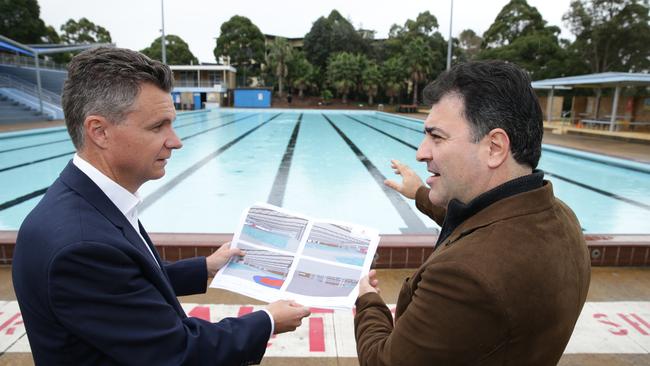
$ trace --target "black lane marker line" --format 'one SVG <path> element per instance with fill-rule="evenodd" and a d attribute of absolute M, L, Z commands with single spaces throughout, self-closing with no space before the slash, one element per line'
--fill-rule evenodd
<path fill-rule="evenodd" d="M 262 123 L 244 133 L 203 158 L 177 175 L 168 182 L 146 197 L 139 208 L 139 212 L 141 213 L 172 189 L 196 171 L 204 166 L 210 161 L 252 133 L 270 122 L 283 113 L 279 113 Z"/>
<path fill-rule="evenodd" d="M 19 197 L 0 204 L 0 211 L 12 207 L 32 198 L 36 197 L 45 193 L 49 186 Z M 29 163 L 21 164 L 17 166 L 13 167 L 9 167 L 11 169 L 22 166 L 28 165 L 42 161 L 52 159 L 74 153 L 75 151 L 63 154 L 56 156 L 43 159 L 39 161 L 34 161 Z M 249 116 L 211 128 L 200 133 L 204 133 L 213 130 L 217 128 L 223 127 L 238 121 L 245 119 L 249 117 L 254 116 L 254 114 Z M 180 138 L 183 140 L 193 137 L 199 134 L 195 134 L 187 137 Z M 266 121 L 264 124 L 278 116 L 279 114 Z M 10 169 L 6 168 L 0 171 L 1 172 Z"/>
<path fill-rule="evenodd" d="M 37 144 L 18 147 L 4 150 L 0 150 L 0 153 L 4 153 L 21 150 L 36 147 L 48 145 L 67 141 L 71 141 L 70 138 L 65 138 L 67 139 L 56 140 Z"/>
<path fill-rule="evenodd" d="M 542 146 L 542 152 L 546 151 L 557 154 L 570 156 L 579 159 L 593 162 L 606 165 L 629 170 L 646 174 L 650 174 L 650 172 L 641 168 L 634 167 L 621 164 L 614 162 L 605 161 L 590 157 L 576 154 L 571 152 L 560 151 L 556 151 L 551 149 L 547 149 Z M 594 153 L 578 149 L 577 150 L 588 153 Z M 611 157 L 621 159 L 615 156 L 611 156 L 603 154 L 603 155 Z M 562 147 L 561 145 L 556 145 Z"/>
<path fill-rule="evenodd" d="M 545 175 L 551 176 L 569 183 L 576 185 L 580 187 L 603 195 L 611 198 L 619 200 L 638 207 L 648 210 L 650 210 L 650 205 L 627 198 L 595 187 L 573 180 L 550 172 L 544 171 Z"/>
<path fill-rule="evenodd" d="M 36 144 L 18 147 L 4 150 L 0 150 L 0 154 L 15 151 L 26 149 L 43 146 L 62 142 L 71 141 L 69 137 L 68 138 L 59 140 L 55 140 Z M 178 129 L 201 123 L 205 123 L 207 121 L 196 121 L 198 122 L 193 122 L 182 125 L 174 126 L 174 129 Z M 235 114 L 228 114 L 226 115 L 218 116 L 218 118 L 229 117 Z"/>
<path fill-rule="evenodd" d="M 0 211 L 4 210 L 24 202 L 31 199 L 39 196 L 44 194 L 47 190 L 49 187 L 48 188 L 44 188 L 30 193 L 5 202 L 1 204 L 0 205 Z"/>
<path fill-rule="evenodd" d="M 3 168 L 0 169 L 0 173 L 7 171 L 38 163 L 62 157 L 67 155 L 71 155 L 75 153 L 75 151 L 68 152 L 40 159 Z M 183 141 L 197 136 L 211 131 L 219 128 L 224 127 L 239 121 L 255 116 L 255 114 L 251 114 L 251 115 L 244 117 L 210 128 L 204 130 L 181 138 L 179 139 Z"/>
<path fill-rule="evenodd" d="M 276 206 L 282 206 L 283 201 L 286 189 L 286 186 L 291 165 L 293 155 L 303 115 L 302 112 L 299 116 L 288 143 L 280 164 L 278 168 L 272 188 L 267 201 L 269 203 Z"/>
<path fill-rule="evenodd" d="M 230 125 L 237 122 L 251 117 L 256 116 L 256 114 L 251 114 L 251 115 L 240 118 L 211 128 L 189 135 L 185 136 L 180 139 L 184 141 L 197 136 L 216 129 Z"/>
<path fill-rule="evenodd" d="M 67 155 L 71 155 L 75 153 L 75 151 L 70 151 L 72 152 L 67 152 L 60 154 L 28 162 L 15 165 L 0 169 L 0 173 L 3 172 L 30 165 L 62 157 Z"/>
<path fill-rule="evenodd" d="M 392 135 L 374 127 L 364 122 L 349 115 L 345 114 L 345 116 L 378 132 L 398 142 L 415 150 L 417 150 L 416 146 L 409 143 Z"/>
<path fill-rule="evenodd" d="M 374 118 L 383 122 L 391 124 L 396 126 L 399 127 L 413 131 L 414 131 L 420 134 L 423 134 L 423 129 L 417 129 L 401 125 L 395 122 L 391 121 L 381 118 L 375 116 L 371 117 Z"/>
<path fill-rule="evenodd" d="M 323 113 L 323 116 L 352 150 L 386 195 L 401 217 L 408 227 L 405 229 L 400 229 L 405 233 L 429 233 L 432 231 L 424 225 L 424 224 L 399 194 L 393 190 L 384 185 L 384 181 L 386 178 L 351 140 Z"/>

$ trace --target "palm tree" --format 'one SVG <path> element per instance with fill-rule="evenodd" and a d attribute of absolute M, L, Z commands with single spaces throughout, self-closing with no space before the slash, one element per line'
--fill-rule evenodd
<path fill-rule="evenodd" d="M 408 76 L 404 66 L 404 59 L 398 55 L 387 60 L 382 66 L 382 72 L 384 83 L 385 94 L 389 97 L 389 104 L 394 104 L 394 98 L 399 95 L 400 92 L 405 83 L 405 81 Z"/>
<path fill-rule="evenodd" d="M 413 104 L 418 105 L 418 85 L 421 81 L 425 80 L 427 76 L 431 71 L 434 55 L 432 50 L 425 40 L 421 37 L 416 37 L 405 46 L 404 53 L 406 64 L 406 68 L 408 71 L 413 84 Z"/>
<path fill-rule="evenodd" d="M 284 80 L 288 74 L 288 64 L 291 60 L 293 56 L 293 48 L 285 38 L 278 37 L 269 45 L 268 62 L 272 70 L 278 81 L 278 93 L 281 98 L 283 95 L 283 88 Z"/>
<path fill-rule="evenodd" d="M 341 52 L 331 57 L 327 69 L 328 80 L 342 96 L 342 102 L 347 104 L 347 97 L 350 91 L 356 87 L 360 75 L 359 62 L 359 57 L 347 52 Z"/>
<path fill-rule="evenodd" d="M 381 72 L 377 64 L 373 61 L 368 61 L 365 68 L 362 73 L 362 87 L 368 96 L 368 104 L 373 106 L 373 98 L 377 95 L 380 82 L 382 77 Z"/>

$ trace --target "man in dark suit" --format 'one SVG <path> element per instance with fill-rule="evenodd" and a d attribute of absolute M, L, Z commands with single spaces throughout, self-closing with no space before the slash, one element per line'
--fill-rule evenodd
<path fill-rule="evenodd" d="M 138 220 L 138 189 L 145 181 L 161 178 L 173 150 L 183 146 L 172 128 L 175 112 L 170 95 L 173 79 L 170 68 L 133 51 L 113 48 L 97 48 L 80 54 L 71 61 L 62 99 L 67 127 L 77 153 L 22 225 L 18 234 L 13 263 L 13 282 L 35 362 L 44 365 L 235 365 L 260 363 L 271 334 L 294 330 L 309 313 L 308 309 L 289 301 L 274 302 L 264 310 L 214 323 L 186 316 L 175 296 L 206 292 L 208 275 L 213 275 L 233 255 L 243 255 L 241 251 L 225 245 L 208 257 L 194 258 L 170 264 L 161 261 L 147 233 Z"/>
<path fill-rule="evenodd" d="M 497 61 L 461 63 L 443 74 L 424 91 L 433 106 L 424 124 L 425 134 L 416 154 L 417 160 L 426 163 L 430 176 L 426 179 L 429 189 L 408 166 L 393 160 L 394 171 L 403 177 L 401 183 L 389 180 L 385 183 L 408 198 L 415 199 L 417 208 L 442 226 L 433 254 L 403 284 L 397 301 L 394 324 L 391 314 L 378 293 L 378 281 L 374 270 L 361 280 L 355 322 L 358 357 L 362 365 L 556 365 L 565 349 L 586 299 L 590 278 L 590 260 L 579 222 L 571 209 L 553 195 L 552 183 L 543 179 L 544 173 L 536 168 L 541 155 L 542 113 L 527 74 L 513 64 Z"/>

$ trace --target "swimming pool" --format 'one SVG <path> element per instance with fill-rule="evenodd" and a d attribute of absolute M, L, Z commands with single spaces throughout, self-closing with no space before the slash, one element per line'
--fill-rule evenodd
<path fill-rule="evenodd" d="M 424 164 L 415 162 L 415 151 L 422 137 L 422 122 L 381 112 L 296 110 L 245 110 L 229 109 L 180 114 L 173 125 L 185 145 L 181 150 L 175 151 L 166 168 L 167 174 L 160 180 L 148 182 L 139 190 L 144 201 L 140 211 L 140 219 L 150 232 L 187 232 L 228 233 L 234 230 L 244 209 L 256 202 L 268 202 L 317 218 L 341 220 L 370 226 L 385 234 L 434 232 L 438 227 L 418 211 L 414 204 L 383 186 L 384 177 L 394 177 L 389 163 L 392 158 L 409 163 L 422 176 L 428 176 Z M 650 233 L 650 165 L 545 145 L 540 165 L 553 183 L 556 194 L 575 211 L 586 233 Z M 17 230 L 21 222 L 73 155 L 74 149 L 64 127 L 0 134 L 0 230 Z"/>

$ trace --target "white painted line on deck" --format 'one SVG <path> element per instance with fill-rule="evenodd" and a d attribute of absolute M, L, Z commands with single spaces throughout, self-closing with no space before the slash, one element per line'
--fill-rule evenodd
<path fill-rule="evenodd" d="M 564 354 L 650 354 L 650 302 L 587 302 L 582 312 L 570 341 Z M 312 309 L 312 314 L 295 332 L 278 335 L 270 339 L 265 357 L 356 357 L 356 349 L 353 326 L 353 311 Z M 16 301 L 0 301 L 0 353 L 26 353 L 30 350 L 20 312 Z M 263 305 L 192 304 L 186 303 L 182 305 L 188 315 L 216 322 L 225 317 L 235 317 L 263 308 Z"/>

